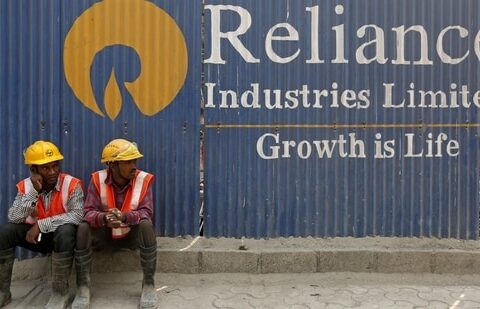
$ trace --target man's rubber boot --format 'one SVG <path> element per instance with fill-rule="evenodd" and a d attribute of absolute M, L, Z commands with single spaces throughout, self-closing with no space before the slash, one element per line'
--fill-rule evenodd
<path fill-rule="evenodd" d="M 48 309 L 64 309 L 68 304 L 70 299 L 69 290 L 69 286 L 68 282 L 70 275 L 72 267 L 73 257 L 73 252 L 69 251 L 64 252 L 53 252 L 51 257 L 52 265 L 52 294 L 45 308 Z"/>
<path fill-rule="evenodd" d="M 155 289 L 154 277 L 156 272 L 157 250 L 157 246 L 152 246 L 145 248 L 140 246 L 140 254 L 141 266 L 143 271 L 142 294 L 141 292 L 140 307 L 141 309 L 152 308 L 157 308 L 157 297 Z"/>
<path fill-rule="evenodd" d="M 77 288 L 76 295 L 71 307 L 73 309 L 88 309 L 90 306 L 90 276 L 92 256 L 92 250 L 89 248 L 82 250 L 75 250 L 75 260 L 76 276 Z"/>
<path fill-rule="evenodd" d="M 10 288 L 14 259 L 15 257 L 14 248 L 10 248 L 12 249 L 0 250 L 0 307 L 5 306 L 11 302 L 11 295 Z"/>

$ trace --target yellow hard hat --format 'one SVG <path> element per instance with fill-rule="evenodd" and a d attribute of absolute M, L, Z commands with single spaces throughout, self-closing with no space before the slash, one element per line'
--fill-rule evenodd
<path fill-rule="evenodd" d="M 114 139 L 107 144 L 102 151 L 102 155 L 101 162 L 104 163 L 119 161 L 127 161 L 144 157 L 139 151 L 136 144 L 133 142 L 128 141 L 124 139 Z"/>
<path fill-rule="evenodd" d="M 56 161 L 63 160 L 64 158 L 57 147 L 57 146 L 50 142 L 46 141 L 39 140 L 34 143 L 25 149 L 23 154 L 25 159 L 24 163 L 27 165 L 41 165 Z"/>

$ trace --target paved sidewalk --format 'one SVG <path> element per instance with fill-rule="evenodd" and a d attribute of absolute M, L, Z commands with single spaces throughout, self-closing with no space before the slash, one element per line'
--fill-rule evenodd
<path fill-rule="evenodd" d="M 188 309 L 193 308 L 367 308 L 480 308 L 480 242 L 470 240 L 419 238 L 390 238 L 374 237 L 357 239 L 347 238 L 316 239 L 312 238 L 284 238 L 265 240 L 241 239 L 208 239 L 200 237 L 158 238 L 157 284 L 160 308 Z M 92 267 L 93 289 L 92 308 L 137 308 L 141 289 L 141 275 L 138 252 L 127 250 L 111 254 L 103 253 L 95 254 Z M 13 303 L 5 308 L 42 308 L 47 303 L 50 293 L 48 282 L 50 258 L 40 257 L 15 262 L 13 279 Z M 71 282 L 76 278 L 72 273 Z M 71 292 L 73 298 L 74 292 L 73 286 Z"/>
<path fill-rule="evenodd" d="M 447 308 L 451 309 L 462 308 L 480 308 L 480 275 L 396 274 L 356 273 L 256 274 L 158 274 L 156 279 L 159 299 L 158 308 L 188 309 L 193 308 L 313 308 Z M 106 273 L 93 275 L 92 302 L 91 308 L 137 308 L 141 283 L 141 274 L 136 273 Z M 46 304 L 50 292 L 47 283 L 41 280 L 18 280 L 13 282 L 13 303 L 4 308 L 41 308 Z"/>

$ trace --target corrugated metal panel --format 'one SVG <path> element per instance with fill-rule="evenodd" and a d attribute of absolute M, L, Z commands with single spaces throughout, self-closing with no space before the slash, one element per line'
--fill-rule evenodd
<path fill-rule="evenodd" d="M 185 83 L 172 104 L 153 116 L 145 116 L 134 105 L 136 101 L 124 86 L 120 87 L 121 105 L 110 77 L 114 67 L 118 82 L 132 82 L 145 66 L 142 50 L 152 50 L 168 44 L 173 28 L 163 28 L 165 37 L 154 42 L 141 39 L 153 34 L 142 27 L 126 27 L 139 47 L 134 50 L 116 42 L 103 41 L 104 47 L 92 55 L 88 39 L 116 36 L 130 16 L 144 16 L 135 7 L 146 1 L 54 1 L 0 1 L 0 95 L 2 116 L 0 135 L 8 151 L 0 152 L 1 167 L 8 175 L 0 192 L 1 221 L 5 223 L 7 210 L 15 194 L 14 182 L 28 175 L 20 155 L 24 147 L 36 139 L 49 139 L 59 144 L 66 157 L 63 169 L 87 180 L 91 171 L 100 168 L 99 153 L 109 139 L 121 136 L 137 141 L 145 156 L 140 166 L 156 174 L 157 233 L 168 236 L 196 234 L 198 214 L 199 95 L 200 75 L 204 73 L 205 126 L 206 234 L 210 236 L 261 237 L 290 236 L 363 236 L 368 235 L 476 238 L 478 226 L 477 108 L 383 108 L 386 83 L 394 84 L 393 95 L 396 104 L 408 97 L 411 83 L 415 89 L 460 93 L 463 85 L 469 88 L 468 101 L 472 101 L 477 90 L 479 68 L 476 35 L 480 28 L 476 13 L 479 5 L 474 1 L 396 1 L 392 3 L 378 0 L 348 1 L 205 1 L 205 63 L 201 66 L 200 1 L 148 1 L 170 13 L 183 32 L 188 48 L 188 72 Z M 399 65 L 391 62 L 399 58 L 393 27 L 422 25 L 428 36 L 427 52 L 433 65 Z M 405 154 L 406 134 L 415 134 L 414 150 L 428 146 L 429 133 L 435 139 L 441 132 L 459 142 L 459 156 L 448 156 L 442 147 L 442 157 L 408 158 Z M 276 140 L 310 141 L 313 157 L 303 160 L 291 149 L 292 158 L 266 160 L 259 157 L 257 146 L 258 138 L 268 133 L 263 150 L 272 155 Z M 64 55 L 65 39 L 81 14 L 87 11 L 95 13 L 96 26 L 87 25 L 72 48 L 80 53 Z M 376 25 L 385 32 L 385 63 L 358 64 L 356 53 L 364 43 L 366 59 L 375 57 L 375 46 L 383 44 L 372 26 L 367 27 L 365 37 L 359 30 L 363 25 Z M 258 83 L 259 108 L 222 108 L 220 90 L 233 90 L 251 103 Z M 444 50 L 458 59 L 468 50 L 470 54 L 459 64 L 445 64 L 439 58 L 436 42 L 441 31 L 457 24 L 468 30 L 467 38 L 459 37 L 458 28 L 449 30 L 445 36 Z M 338 144 L 331 158 L 316 159 L 314 140 L 339 140 L 343 134 L 347 149 L 346 158 L 340 157 Z M 81 80 L 73 87 L 64 71 L 64 56 L 71 60 L 72 76 L 91 77 L 93 94 L 104 118 L 92 111 L 92 101 L 85 98 L 89 83 Z M 360 109 L 333 104 L 349 88 L 357 98 L 348 103 L 360 102 L 359 93 L 368 89 L 369 107 Z M 225 38 L 219 37 L 221 49 L 216 49 L 226 64 L 215 64 L 211 45 L 217 21 L 222 34 L 232 30 L 231 40 L 238 36 L 237 49 Z M 406 36 L 405 59 L 416 61 L 422 57 L 417 33 Z M 317 96 L 322 107 L 304 107 L 300 98 L 296 108 L 289 108 L 295 101 L 284 96 L 289 89 L 292 97 L 301 98 L 308 89 L 310 102 L 314 90 L 326 90 Z M 375 159 L 376 142 L 395 141 L 393 158 Z M 274 41 L 269 55 L 264 49 L 269 30 L 280 23 L 270 36 L 288 36 L 285 22 L 291 25 L 292 41 Z M 366 158 L 348 156 L 351 136 L 365 144 Z M 270 89 L 270 103 L 280 92 L 282 108 L 265 108 L 265 89 Z M 248 55 L 238 56 L 243 45 L 259 63 L 249 63 Z M 113 4 L 128 7 L 101 12 L 100 7 Z M 294 55 L 297 50 L 300 54 L 293 60 L 280 65 L 279 59 Z M 109 99 L 104 100 L 105 86 L 111 85 Z M 91 72 L 86 75 L 85 65 L 91 59 Z M 342 30 L 346 40 L 338 39 Z M 246 29 L 237 29 L 242 21 Z M 155 21 L 140 18 L 147 24 Z M 161 76 L 163 69 L 152 73 Z"/>
<path fill-rule="evenodd" d="M 201 5 L 199 1 L 138 0 L 132 1 L 72 1 L 50 0 L 44 1 L 8 0 L 0 2 L 0 94 L 1 110 L 0 135 L 4 150 L 0 154 L 1 168 L 5 175 L 0 192 L 1 222 L 6 222 L 7 211 L 16 194 L 15 183 L 29 174 L 21 155 L 24 148 L 36 139 L 49 139 L 58 144 L 64 155 L 63 170 L 84 179 L 88 186 L 90 172 L 103 168 L 99 158 L 103 147 L 110 139 L 121 137 L 136 141 L 145 157 L 138 162 L 139 167 L 156 175 L 154 191 L 156 207 L 155 223 L 158 234 L 167 236 L 198 235 L 199 120 L 200 114 L 200 60 L 201 38 L 200 29 Z M 159 112 L 159 106 L 172 99 L 171 103 Z M 114 69 L 116 82 L 109 79 Z M 182 73 L 189 66 L 184 83 Z M 94 96 L 93 101 L 87 97 L 91 92 Z M 99 108 L 95 113 L 93 104 Z M 144 84 L 139 86 L 141 77 Z"/>
<path fill-rule="evenodd" d="M 269 0 L 263 1 L 225 1 L 207 0 L 205 8 L 205 141 L 206 235 L 238 237 L 321 236 L 419 236 L 476 239 L 478 228 L 478 102 L 480 46 L 479 39 L 478 1 L 431 0 L 423 1 L 404 0 L 320 1 Z M 444 91 L 446 107 L 420 107 L 420 91 Z M 337 143 L 332 155 L 319 158 L 314 140 L 321 146 L 322 140 L 331 145 Z M 392 105 L 400 105 L 405 98 L 405 107 L 394 108 L 387 105 L 389 92 L 393 93 Z M 404 45 L 399 39 L 402 28 L 406 31 L 415 25 L 420 26 L 406 33 Z M 295 147 L 286 147 L 283 141 L 295 141 Z M 415 95 L 413 107 L 408 107 L 411 93 Z M 424 30 L 425 39 L 421 42 L 419 33 Z M 280 158 L 268 159 L 277 151 Z"/>

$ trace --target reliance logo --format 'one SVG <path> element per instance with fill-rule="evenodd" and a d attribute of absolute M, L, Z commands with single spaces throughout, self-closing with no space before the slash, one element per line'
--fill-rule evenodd
<path fill-rule="evenodd" d="M 112 120 L 117 117 L 122 107 L 122 98 L 113 67 L 109 79 L 104 91 L 104 112 L 100 109 L 94 95 L 91 80 L 91 67 L 97 53 L 108 47 L 116 45 L 122 45 L 132 48 L 140 58 L 141 70 L 139 76 L 133 81 L 124 83 L 125 87 L 130 94 L 141 113 L 148 116 L 152 116 L 159 112 L 172 102 L 184 84 L 188 68 L 188 52 L 184 36 L 174 19 L 163 10 L 152 3 L 144 0 L 105 0 L 91 6 L 76 19 L 66 37 L 64 44 L 64 68 L 66 81 L 77 98 L 88 108 L 102 117 L 106 115 Z"/>

